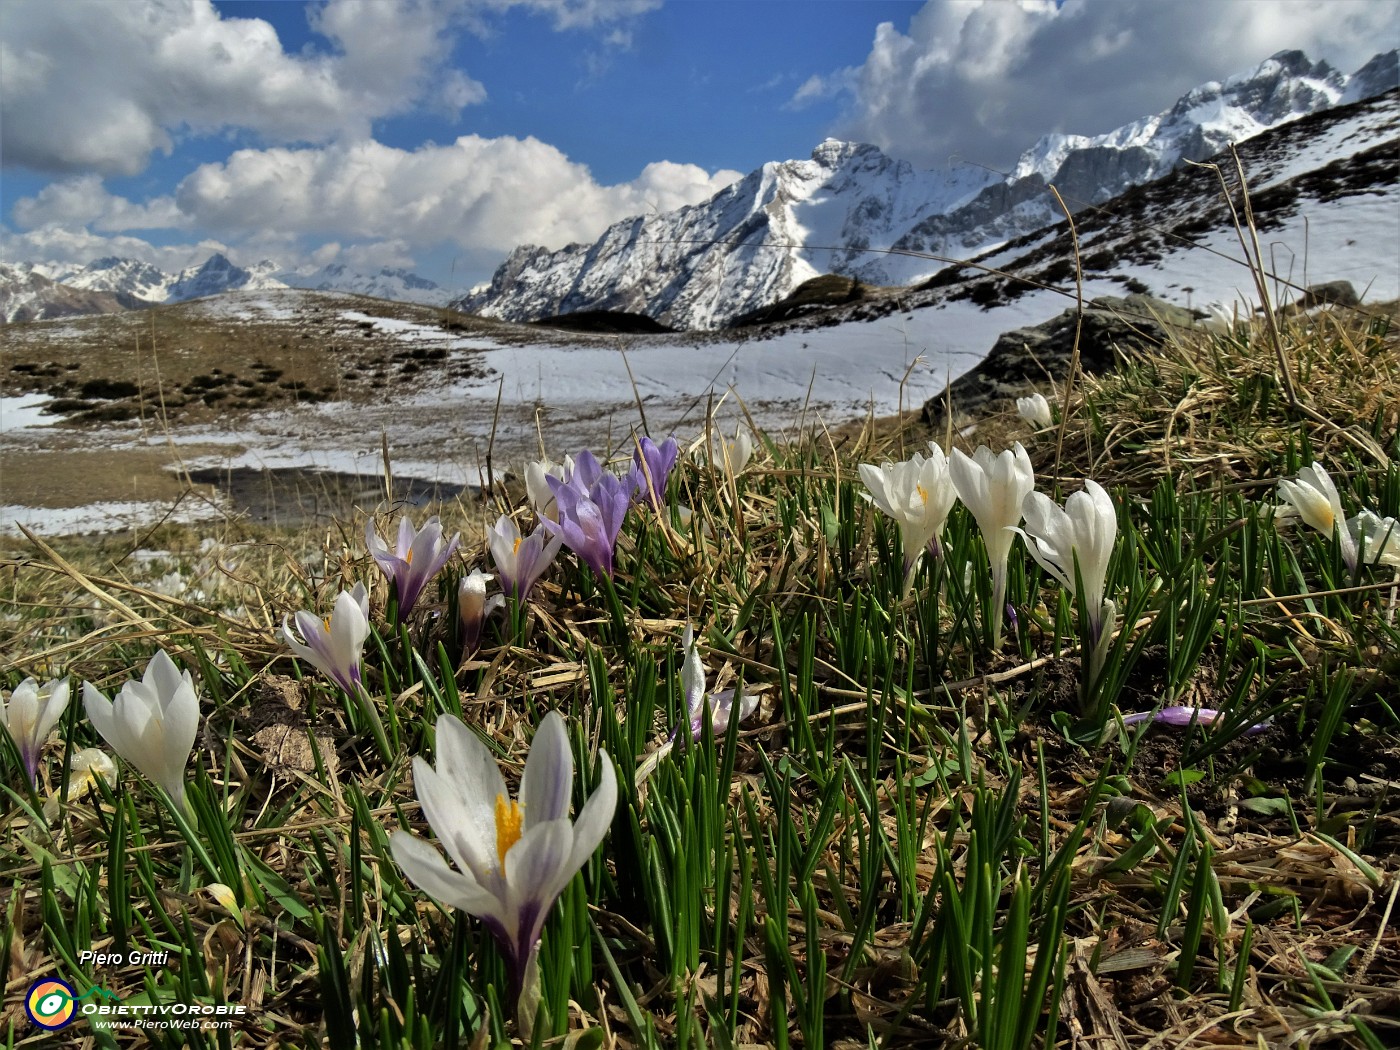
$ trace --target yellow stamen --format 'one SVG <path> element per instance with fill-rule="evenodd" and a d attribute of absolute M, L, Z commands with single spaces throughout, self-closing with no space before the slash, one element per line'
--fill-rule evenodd
<path fill-rule="evenodd" d="M 498 795 L 496 801 L 497 852 L 501 867 L 503 870 L 507 852 L 521 838 L 523 818 L 523 811 L 516 801 L 507 799 L 506 795 Z"/>
<path fill-rule="evenodd" d="M 331 617 L 327 617 L 323 620 L 325 627 L 328 632 L 331 630 Z"/>
<path fill-rule="evenodd" d="M 916 484 L 916 489 L 921 499 L 922 503 L 926 506 L 928 501 L 928 494 L 925 488 L 920 484 Z"/>
<path fill-rule="evenodd" d="M 411 547 L 407 552 L 405 560 L 407 564 L 411 565 L 413 558 L 414 551 Z"/>
<path fill-rule="evenodd" d="M 513 549 L 513 553 L 517 554 L 522 541 L 522 537 L 518 537 L 514 540 Z"/>

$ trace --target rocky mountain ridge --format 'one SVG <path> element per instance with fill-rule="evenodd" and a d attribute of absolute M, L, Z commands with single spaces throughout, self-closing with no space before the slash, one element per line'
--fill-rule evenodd
<path fill-rule="evenodd" d="M 308 275 L 286 270 L 268 259 L 246 268 L 238 266 L 221 253 L 215 253 L 202 263 L 171 274 L 141 260 L 108 256 L 80 266 L 65 267 L 30 263 L 0 265 L 0 317 L 5 323 L 138 308 L 165 303 L 173 303 L 236 291 L 257 291 L 292 287 L 323 291 L 341 291 L 427 305 L 442 305 L 452 294 L 430 281 L 403 269 L 384 268 L 375 274 L 363 274 L 340 264 L 330 264 Z"/>
<path fill-rule="evenodd" d="M 0 316 L 5 323 L 52 319 L 92 314 L 121 312 L 141 307 L 142 302 L 128 295 L 86 289 L 57 283 L 29 264 L 12 265 L 0 263 Z"/>
<path fill-rule="evenodd" d="M 595 242 L 552 251 L 529 245 L 514 250 L 489 283 L 450 304 L 459 309 L 518 322 L 582 310 L 616 310 L 644 313 L 674 328 L 710 328 L 776 301 L 819 273 L 836 273 L 874 285 L 909 285 L 934 274 L 950 259 L 971 257 L 1056 222 L 1062 215 L 1050 183 L 1076 212 L 1171 172 L 1187 160 L 1201 160 L 1272 127 L 1384 90 L 1397 82 L 1397 52 L 1378 55 L 1350 77 L 1297 51 L 1284 51 L 1245 74 L 1199 86 L 1177 100 L 1169 109 L 1099 136 L 1048 135 L 1027 151 L 1006 176 L 967 163 L 921 172 L 869 145 L 826 140 L 805 160 L 768 163 L 702 204 L 616 223 Z"/>

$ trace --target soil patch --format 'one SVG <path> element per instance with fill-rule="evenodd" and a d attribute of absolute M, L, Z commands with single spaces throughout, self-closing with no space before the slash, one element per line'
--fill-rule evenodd
<path fill-rule="evenodd" d="M 189 489 L 182 478 L 171 469 L 178 464 L 169 448 L 150 447 L 117 450 L 105 449 L 5 450 L 3 458 L 3 482 L 0 486 L 0 500 L 11 505 L 45 508 L 67 508 L 112 501 L 173 501 Z M 180 452 L 189 459 L 209 453 L 229 454 L 229 446 L 183 445 Z M 202 490 L 210 494 L 207 484 Z"/>

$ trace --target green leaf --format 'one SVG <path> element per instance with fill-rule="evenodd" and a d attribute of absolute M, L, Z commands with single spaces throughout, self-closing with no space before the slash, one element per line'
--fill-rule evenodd
<path fill-rule="evenodd" d="M 1179 789 L 1187 787 L 1204 779 L 1206 775 L 1203 771 L 1192 769 L 1178 769 L 1166 775 L 1163 780 L 1164 785 Z"/>

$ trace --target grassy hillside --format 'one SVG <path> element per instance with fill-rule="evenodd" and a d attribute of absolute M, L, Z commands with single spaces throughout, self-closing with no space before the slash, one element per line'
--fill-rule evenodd
<path fill-rule="evenodd" d="M 662 506 L 629 510 L 610 580 L 565 550 L 532 596 L 487 620 L 478 652 L 463 651 L 457 580 L 476 567 L 490 572 L 481 523 L 509 512 L 529 531 L 528 506 L 449 504 L 439 512 L 466 541 L 403 623 L 365 546 L 363 520 L 313 532 L 161 530 L 131 541 L 6 542 L 0 682 L 70 677 L 75 694 L 43 749 L 32 791 L 18 749 L 0 744 L 0 902 L 8 1046 L 35 1036 L 23 1008 L 36 978 L 61 978 L 80 996 L 97 987 L 127 1003 L 242 1004 L 228 1031 L 99 1031 L 83 1016 L 59 1036 L 124 1046 L 497 1046 L 522 1035 L 509 959 L 481 920 L 434 901 L 391 855 L 390 837 L 412 831 L 434 851 L 476 825 L 429 826 L 412 760 L 447 769 L 443 716 L 459 716 L 499 763 L 511 794 L 547 712 L 561 711 L 577 775 L 569 784 L 574 818 L 614 770 L 618 800 L 606 837 L 563 889 L 540 945 L 537 1046 L 921 1047 L 1394 1045 L 1400 1004 L 1400 724 L 1396 568 L 1347 561 L 1344 540 L 1274 516 L 1277 482 L 1319 462 L 1336 482 L 1345 513 L 1400 514 L 1400 344 L 1383 318 L 1351 312 L 1291 318 L 1280 333 L 1244 323 L 1049 396 L 1060 425 L 1042 430 L 1003 416 L 939 438 L 949 447 L 1027 445 L 1038 490 L 1061 503 L 1091 477 L 1110 493 L 1118 528 L 1104 586 L 1120 617 L 1087 686 L 1079 604 L 1015 539 L 1010 553 L 1004 640 L 994 644 L 987 545 L 966 505 L 953 507 L 937 559 L 924 555 L 906 593 L 897 525 L 865 500 L 857 467 L 929 451 L 914 430 L 873 427 L 794 448 L 766 444 L 737 477 L 683 454 Z M 161 648 L 194 675 L 201 721 L 183 776 L 189 816 L 125 760 L 113 782 L 68 771 L 79 749 L 104 745 L 78 697 L 85 679 L 110 697 Z M 362 701 L 290 655 L 279 626 L 296 609 L 327 617 L 357 581 L 371 589 Z M 693 623 L 709 688 L 758 699 L 755 713 L 689 744 L 681 632 Z M 512 829 L 509 796 L 471 801 L 504 856 Z M 169 951 L 164 963 L 83 963 L 82 951 Z M 1183 726 L 1122 718 L 1168 707 L 1198 709 Z"/>

